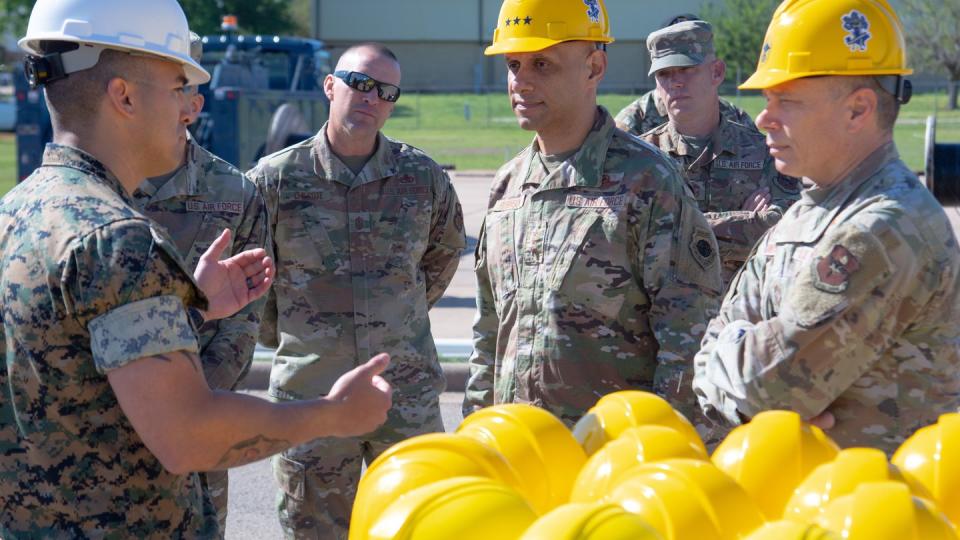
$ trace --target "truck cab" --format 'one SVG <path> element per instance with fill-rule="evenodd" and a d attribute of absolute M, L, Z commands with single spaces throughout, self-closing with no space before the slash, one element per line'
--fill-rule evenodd
<path fill-rule="evenodd" d="M 212 75 L 211 81 L 198 89 L 206 97 L 203 111 L 190 129 L 195 139 L 206 149 L 243 170 L 250 168 L 259 158 L 314 135 L 327 119 L 329 103 L 322 89 L 323 78 L 331 71 L 331 58 L 322 41 L 312 39 L 259 35 L 248 35 L 226 32 L 202 37 L 204 51 L 201 63 Z M 40 165 L 45 144 L 52 140 L 52 129 L 42 90 L 31 90 L 22 72 L 15 77 L 17 162 L 18 180 L 22 181 Z"/>

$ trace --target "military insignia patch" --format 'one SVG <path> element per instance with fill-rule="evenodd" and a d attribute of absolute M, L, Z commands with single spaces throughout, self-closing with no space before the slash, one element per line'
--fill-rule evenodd
<path fill-rule="evenodd" d="M 710 238 L 710 232 L 698 228 L 693 234 L 690 246 L 690 251 L 694 258 L 701 267 L 706 269 L 712 266 L 717 261 L 716 253 Z"/>
<path fill-rule="evenodd" d="M 826 292 L 837 293 L 845 291 L 849 284 L 850 277 L 860 269 L 860 260 L 843 245 L 834 245 L 828 256 L 818 258 L 813 268 L 814 275 L 813 283 L 815 287 Z"/>
<path fill-rule="evenodd" d="M 583 0 L 583 3 L 588 7 L 587 14 L 591 22 L 595 23 L 599 23 L 600 19 L 601 11 L 597 0 Z"/>
<path fill-rule="evenodd" d="M 865 15 L 856 10 L 852 11 L 841 17 L 842 26 L 849 34 L 844 39 L 845 43 L 852 52 L 867 52 L 867 42 L 872 36 L 868 30 L 870 26 L 869 22 Z"/>

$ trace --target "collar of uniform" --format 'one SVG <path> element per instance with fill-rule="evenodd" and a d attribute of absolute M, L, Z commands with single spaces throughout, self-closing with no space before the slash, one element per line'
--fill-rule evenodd
<path fill-rule="evenodd" d="M 185 163 L 164 183 L 157 188 L 150 181 L 145 181 L 138 187 L 138 191 L 147 196 L 149 202 L 161 201 L 181 197 L 187 197 L 200 195 L 199 188 L 199 176 L 200 162 L 204 156 L 203 150 L 193 138 L 188 136 Z"/>
<path fill-rule="evenodd" d="M 540 189 L 558 189 L 570 187 L 600 187 L 603 175 L 603 170 L 607 152 L 611 143 L 616 126 L 613 118 L 604 107 L 598 106 L 594 125 L 577 152 L 550 175 L 542 185 Z M 531 161 L 537 157 L 536 139 L 533 144 L 526 158 L 523 170 L 529 171 L 532 165 Z"/>
<path fill-rule="evenodd" d="M 722 153 L 737 154 L 736 135 L 730 132 L 736 127 L 721 114 L 719 122 L 710 136 L 711 158 L 714 159 Z M 668 136 L 666 143 L 661 139 L 660 143 L 663 151 L 681 156 L 687 156 L 698 159 L 699 154 L 695 154 L 675 127 L 674 123 L 668 121 L 665 127 Z"/>
<path fill-rule="evenodd" d="M 120 195 L 126 203 L 133 206 L 134 202 L 132 198 L 126 191 L 117 177 L 111 172 L 98 160 L 91 155 L 77 148 L 53 143 L 48 143 L 45 148 L 41 166 L 66 167 L 72 168 L 85 173 L 108 187 Z"/>
<path fill-rule="evenodd" d="M 899 153 L 894 142 L 890 141 L 875 150 L 856 166 L 841 180 L 831 187 L 825 188 L 813 187 L 804 191 L 800 200 L 800 204 L 817 205 L 827 208 L 841 207 L 859 187 L 873 177 L 884 167 L 891 162 L 899 159 Z"/>
<path fill-rule="evenodd" d="M 327 124 L 325 123 L 319 132 L 311 151 L 314 155 L 314 171 L 318 177 L 338 182 L 349 187 L 354 185 L 354 178 L 359 177 L 360 181 L 356 185 L 375 181 L 397 175 L 397 168 L 396 161 L 393 155 L 389 139 L 381 133 L 378 132 L 377 149 L 357 176 L 335 155 L 326 136 Z"/>

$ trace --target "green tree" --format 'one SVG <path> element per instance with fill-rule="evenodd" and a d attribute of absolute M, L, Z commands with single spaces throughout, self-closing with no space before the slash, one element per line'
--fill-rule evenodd
<path fill-rule="evenodd" d="M 714 26 L 714 41 L 718 57 L 724 60 L 728 67 L 727 71 L 728 77 L 736 79 L 739 71 L 741 79 L 745 79 L 756 67 L 766 30 L 779 0 L 713 0 L 703 4 L 700 15 Z M 742 80 L 734 80 L 739 84 Z"/>
<path fill-rule="evenodd" d="M 292 17 L 289 0 L 180 0 L 182 6 L 190 23 L 191 29 L 201 35 L 220 32 L 221 17 L 228 14 L 237 16 L 241 32 L 257 34 L 302 35 L 305 31 Z"/>
<path fill-rule="evenodd" d="M 28 19 L 35 0 L 0 0 L 0 31 L 5 32 L 17 37 L 25 35 Z"/>
<path fill-rule="evenodd" d="M 953 0 L 949 1 L 937 0 L 902 0 L 902 8 L 900 12 L 905 26 L 908 46 L 908 58 L 915 67 L 946 75 L 948 79 L 948 110 L 958 109 L 958 90 L 960 86 L 960 2 Z"/>

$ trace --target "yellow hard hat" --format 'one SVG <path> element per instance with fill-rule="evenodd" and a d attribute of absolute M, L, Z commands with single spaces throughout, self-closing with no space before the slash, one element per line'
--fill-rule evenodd
<path fill-rule="evenodd" d="M 577 422 L 572 431 L 589 456 L 608 442 L 617 438 L 625 429 L 645 425 L 658 425 L 673 428 L 706 451 L 702 441 L 694 428 L 682 414 L 671 407 L 667 401 L 653 393 L 631 390 L 611 393 L 604 396 Z"/>
<path fill-rule="evenodd" d="M 484 408 L 471 414 L 462 422 L 456 433 L 477 440 L 499 451 L 518 474 L 519 490 L 539 513 L 545 513 L 555 507 L 566 502 L 578 472 L 586 460 L 586 455 L 567 427 L 556 417 L 541 408 L 523 404 L 507 404 Z"/>
<path fill-rule="evenodd" d="M 958 540 L 953 526 L 941 512 L 928 500 L 912 496 L 906 484 L 896 482 L 861 483 L 852 494 L 841 497 L 827 505 L 821 515 L 817 517 L 816 523 L 848 540 Z"/>
<path fill-rule="evenodd" d="M 610 44 L 614 39 L 610 36 L 609 21 L 603 0 L 504 0 L 500 12 L 492 43 L 485 51 L 486 56 L 509 53 L 536 52 L 566 41 L 591 41 Z"/>
<path fill-rule="evenodd" d="M 498 451 L 480 441 L 459 435 L 434 433 L 413 437 L 391 447 L 370 464 L 359 482 L 357 495 L 352 509 L 350 539 L 357 540 L 356 531 L 364 531 L 387 506 L 400 496 L 414 489 L 437 481 L 460 476 L 477 476 L 498 480 L 515 489 L 521 487 L 517 474 Z"/>
<path fill-rule="evenodd" d="M 470 477 L 461 477 L 440 481 L 418 488 L 399 498 L 387 507 L 366 531 L 362 531 L 358 537 L 368 540 L 490 540 L 496 538 L 518 538 L 538 517 L 523 497 L 504 484 L 486 478 Z"/>
<path fill-rule="evenodd" d="M 764 524 L 763 516 L 750 496 L 731 478 L 707 461 L 690 459 L 670 459 L 641 465 L 630 470 L 610 492 L 604 501 L 618 504 L 628 511 L 639 515 L 667 540 L 738 540 Z"/>
<path fill-rule="evenodd" d="M 840 540 L 839 536 L 814 524 L 803 524 L 791 521 L 783 520 L 768 523 L 745 538 L 745 540 Z"/>
<path fill-rule="evenodd" d="M 785 0 L 776 10 L 767 31 L 756 71 L 740 88 L 745 89 L 766 89 L 797 78 L 830 75 L 906 75 L 913 72 L 907 66 L 905 38 L 902 23 L 886 0 Z"/>
<path fill-rule="evenodd" d="M 769 520 L 779 519 L 793 491 L 808 474 L 818 466 L 834 459 L 840 448 L 818 428 L 804 422 L 797 413 L 790 411 L 766 411 L 757 415 L 748 423 L 734 429 L 716 449 L 711 458 L 714 464 L 733 478 L 752 496 Z"/>
<path fill-rule="evenodd" d="M 920 482 L 929 492 L 932 498 L 954 523 L 960 525 L 960 413 L 951 413 L 940 416 L 937 423 L 918 430 L 899 447 L 891 461 L 902 470 L 906 476 Z"/>
<path fill-rule="evenodd" d="M 639 516 L 628 512 L 618 505 L 599 503 L 571 503 L 560 506 L 538 519 L 518 540 L 663 540 L 662 536 Z"/>
<path fill-rule="evenodd" d="M 625 429 L 619 437 L 608 443 L 589 458 L 579 473 L 570 496 L 571 502 L 589 502 L 601 499 L 626 471 L 640 464 L 672 458 L 686 458 L 708 460 L 708 456 L 699 439 L 695 442 L 674 429 L 657 425 L 646 425 Z"/>
<path fill-rule="evenodd" d="M 903 482 L 908 485 L 914 495 L 929 498 L 929 494 L 923 486 L 914 480 L 906 478 L 896 466 L 889 463 L 883 451 L 870 448 L 849 448 L 841 451 L 833 461 L 821 465 L 808 475 L 795 490 L 784 511 L 783 517 L 801 523 L 809 522 L 815 518 L 829 502 L 854 491 L 858 485 L 868 482 L 891 481 Z"/>

